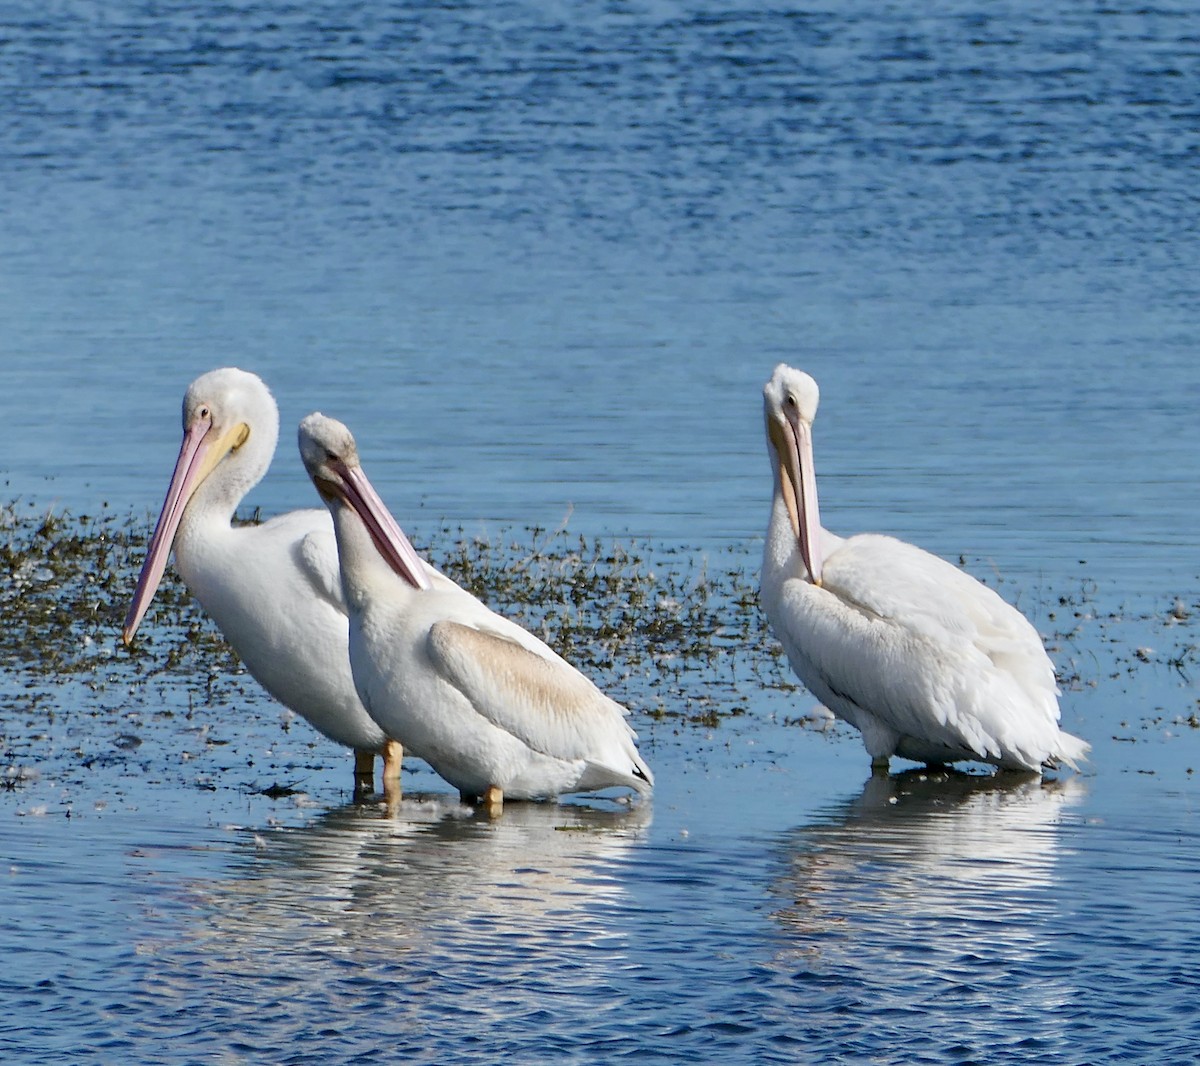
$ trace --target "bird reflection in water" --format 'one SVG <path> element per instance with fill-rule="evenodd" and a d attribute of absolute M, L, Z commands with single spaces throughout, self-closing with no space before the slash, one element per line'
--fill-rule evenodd
<path fill-rule="evenodd" d="M 786 872 L 776 887 L 793 901 L 775 913 L 781 926 L 798 937 L 806 951 L 821 953 L 843 946 L 856 952 L 876 938 L 879 946 L 920 935 L 927 950 L 964 944 L 964 939 L 1006 922 L 1006 951 L 1038 950 L 1035 923 L 1055 910 L 1056 867 L 1063 850 L 1058 831 L 1064 812 L 1082 798 L 1085 785 L 1077 778 L 1043 780 L 1036 774 L 975 775 L 945 770 L 916 769 L 893 775 L 872 774 L 859 796 L 826 818 L 789 833 L 786 843 Z"/>
<path fill-rule="evenodd" d="M 778 925 L 772 964 L 801 999 L 800 1012 L 815 1041 L 828 1040 L 840 1048 L 888 1047 L 891 1061 L 1028 1061 L 1031 1047 L 1039 1061 L 1071 1061 L 1079 995 L 1070 949 L 1062 947 L 1073 925 L 1070 851 L 1063 838 L 1071 826 L 1070 809 L 1083 798 L 1084 784 L 1078 777 L 1057 780 L 1007 773 L 990 776 L 916 770 L 896 775 L 872 775 L 859 798 L 785 837 L 775 892 L 789 901 L 773 913 Z"/>
<path fill-rule="evenodd" d="M 317 966 L 331 955 L 350 956 L 357 963 L 389 965 L 418 947 L 429 960 L 465 952 L 489 958 L 498 941 L 561 953 L 565 944 L 587 949 L 606 944 L 616 950 L 617 934 L 604 912 L 626 901 L 621 866 L 647 831 L 652 813 L 649 803 L 614 809 L 546 803 L 511 804 L 499 820 L 484 819 L 445 795 L 405 797 L 396 811 L 354 805 L 331 810 L 303 827 L 247 832 L 232 857 L 232 877 L 193 886 L 198 912 L 188 939 L 208 961 L 225 968 L 276 972 L 279 951 Z"/>

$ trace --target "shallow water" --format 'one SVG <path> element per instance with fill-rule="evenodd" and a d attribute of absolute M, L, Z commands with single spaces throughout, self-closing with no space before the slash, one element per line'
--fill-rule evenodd
<path fill-rule="evenodd" d="M 251 499 L 267 513 L 316 502 L 293 454 L 289 427 L 316 406 L 352 425 L 374 483 L 420 541 L 446 521 L 475 533 L 533 524 L 626 539 L 754 570 L 769 495 L 759 388 L 779 359 L 811 369 L 824 389 L 816 439 L 826 523 L 840 532 L 886 529 L 957 560 L 1019 602 L 1047 635 L 1064 684 L 1064 722 L 1095 746 L 1086 774 L 1045 785 L 903 777 L 871 782 L 858 739 L 782 724 L 810 710 L 807 696 L 722 682 L 737 665 L 694 670 L 692 692 L 748 711 L 711 729 L 637 718 L 659 786 L 652 808 L 625 813 L 608 802 L 512 810 L 495 826 L 465 816 L 434 777 L 414 764 L 401 816 L 347 807 L 348 760 L 255 693 L 164 675 L 137 685 L 118 672 L 37 687 L 15 666 L 4 677 L 0 926 L 0 1049 L 8 1060 L 467 1061 L 700 1057 L 725 1061 L 1177 1061 L 1195 1048 L 1197 831 L 1194 624 L 1167 616 L 1177 597 L 1197 611 L 1196 143 L 1200 16 L 1182 4 L 1127 11 L 1065 4 L 841 5 L 835 13 L 745 4 L 332 4 L 255 0 L 215 8 L 122 2 L 0 7 L 0 157 L 6 180 L 0 232 L 0 472 L 11 496 L 79 513 L 157 509 L 178 444 L 178 401 L 192 376 L 230 361 L 260 372 L 276 390 L 285 423 L 276 467 Z M 636 709 L 658 699 L 634 679 L 622 694 Z M 259 792 L 274 782 L 299 791 L 274 801 Z"/>
<path fill-rule="evenodd" d="M 175 1061 L 205 1056 L 289 1061 L 567 1059 L 712 1057 L 780 1062 L 865 1057 L 887 1061 L 1112 1061 L 1186 1057 L 1193 1046 L 1198 827 L 1189 778 L 1111 764 L 1086 777 L 1047 782 L 936 776 L 917 771 L 869 780 L 855 744 L 773 724 L 758 715 L 743 728 L 646 739 L 662 782 L 652 806 L 625 811 L 609 806 L 511 806 L 497 824 L 472 817 L 443 792 L 412 792 L 398 816 L 339 804 L 333 782 L 349 775 L 347 764 L 307 777 L 314 790 L 299 804 L 236 793 L 228 781 L 210 795 L 159 781 L 141 810 L 111 800 L 66 820 L 56 811 L 4 819 L 9 921 L 0 940 L 13 966 L 2 987 L 20 1023 L 2 1035 L 33 1062 L 72 1053 L 141 1061 Z M 437 785 L 418 769 L 409 784 Z"/>

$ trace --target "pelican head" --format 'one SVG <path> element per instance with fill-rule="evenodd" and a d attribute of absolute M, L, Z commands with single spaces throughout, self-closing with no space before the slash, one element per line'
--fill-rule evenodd
<path fill-rule="evenodd" d="M 424 589 L 431 587 L 424 565 L 413 546 L 368 480 L 362 469 L 355 441 L 347 426 L 315 411 L 300 422 L 298 433 L 298 444 L 303 463 L 318 492 L 336 518 L 339 510 L 345 507 L 357 514 L 370 535 L 379 554 L 397 574 L 415 588 Z"/>
<path fill-rule="evenodd" d="M 150 542 L 135 594 L 123 628 L 123 641 L 129 645 L 159 585 L 178 530 L 190 502 L 203 485 L 211 507 L 224 509 L 228 520 L 243 496 L 262 478 L 274 453 L 278 434 L 278 409 L 268 389 L 257 375 L 235 368 L 223 368 L 202 375 L 189 385 L 183 403 L 183 441 L 160 516 Z"/>
<path fill-rule="evenodd" d="M 809 374 L 780 363 L 764 387 L 764 415 L 770 452 L 777 483 L 777 490 L 783 497 L 804 564 L 813 583 L 820 586 L 822 564 L 820 523 L 813 456 L 812 427 L 819 401 L 819 387 Z"/>

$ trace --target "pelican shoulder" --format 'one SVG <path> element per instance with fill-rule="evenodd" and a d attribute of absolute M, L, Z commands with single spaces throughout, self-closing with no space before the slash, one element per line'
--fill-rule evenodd
<path fill-rule="evenodd" d="M 801 679 L 861 729 L 882 727 L 905 739 L 909 749 L 969 753 L 994 761 L 1015 761 L 1036 769 L 1058 746 L 1058 709 L 1053 668 L 1032 625 L 1002 598 L 944 560 L 890 537 L 866 535 L 849 538 L 826 562 L 821 588 L 798 578 L 785 582 L 773 622 Z M 863 670 L 864 655 L 869 656 L 873 669 Z"/>
<path fill-rule="evenodd" d="M 328 512 L 320 512 L 324 522 L 319 523 L 294 542 L 297 566 L 310 584 L 314 593 L 334 607 L 343 615 L 347 613 L 338 564 L 336 539 Z"/>
<path fill-rule="evenodd" d="M 949 562 L 911 544 L 885 535 L 864 534 L 848 538 L 830 558 L 823 586 L 850 606 L 937 643 L 964 642 L 967 648 L 986 657 L 997 668 L 1015 670 L 1032 695 L 1042 691 L 1054 697 L 1058 692 L 1052 664 L 1036 629 L 1025 616 L 993 590 Z"/>

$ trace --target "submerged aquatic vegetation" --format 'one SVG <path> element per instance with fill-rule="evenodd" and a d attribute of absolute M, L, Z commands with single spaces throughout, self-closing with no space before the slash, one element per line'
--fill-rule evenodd
<path fill-rule="evenodd" d="M 758 612 L 753 575 L 746 572 L 744 559 L 731 553 L 718 567 L 682 550 L 659 552 L 572 534 L 563 529 L 507 531 L 495 541 L 443 527 L 428 538 L 427 557 L 490 606 L 535 632 L 614 695 L 653 717 L 675 717 L 710 726 L 745 709 L 736 692 L 739 682 L 764 683 L 762 664 L 779 655 Z M 150 530 L 149 518 L 42 513 L 16 502 L 0 508 L 0 554 L 10 578 L 0 595 L 6 622 L 0 642 L 0 658 L 9 672 L 25 677 L 24 688 L 53 685 L 72 675 L 88 684 L 142 684 L 156 676 L 168 677 L 210 702 L 242 671 L 236 656 L 169 566 L 133 650 L 121 645 L 120 629 L 137 580 Z M 777 670 L 772 684 L 791 689 L 785 673 Z M 687 684 L 698 671 L 704 674 L 704 685 Z"/>
<path fill-rule="evenodd" d="M 430 554 L 448 574 L 494 609 L 521 623 L 617 695 L 634 696 L 648 685 L 657 690 L 658 706 L 647 708 L 644 696 L 629 700 L 656 717 L 679 716 L 712 726 L 717 718 L 743 712 L 736 698 L 737 683 L 760 671 L 746 663 L 749 657 L 777 658 L 779 653 L 758 610 L 756 587 L 743 559 L 730 553 L 721 566 L 683 550 L 663 551 L 656 556 L 648 549 L 569 534 L 564 528 L 551 532 L 534 528 L 498 543 L 443 529 L 434 541 Z M 689 695 L 684 691 L 684 676 L 704 671 L 707 687 L 718 686 L 729 698 L 718 713 L 714 708 L 715 694 Z M 781 675 L 773 683 L 790 689 Z M 444 539 L 450 544 L 443 552 L 438 547 Z"/>
<path fill-rule="evenodd" d="M 4 626 L 0 628 L 0 787 L 20 788 L 43 747 L 60 741 L 66 720 L 93 722 L 72 750 L 79 767 L 101 757 L 129 766 L 154 764 L 136 745 L 138 721 L 168 720 L 187 761 L 208 752 L 211 765 L 222 741 L 206 731 L 228 717 L 192 717 L 194 707 L 236 707 L 262 721 L 264 751 L 280 731 L 286 733 L 290 716 L 259 691 L 221 635 L 169 566 L 133 649 L 125 649 L 119 635 L 149 539 L 151 516 L 72 515 L 14 502 L 0 507 L 0 553 L 8 579 L 0 587 Z M 757 606 L 757 549 L 751 544 L 713 553 L 579 536 L 564 528 L 509 530 L 489 539 L 445 526 L 417 539 L 431 561 L 493 608 L 537 634 L 633 711 L 635 724 L 660 723 L 655 735 L 718 727 L 752 708 L 789 725 L 827 725 L 796 681 Z M 1196 643 L 1188 636 L 1197 605 L 1178 602 L 1148 611 L 1106 608 L 1095 584 L 1084 580 L 1076 591 L 1048 595 L 1025 608 L 1044 634 L 1065 692 L 1078 692 L 1104 682 L 1126 683 L 1136 671 L 1155 670 L 1187 689 L 1198 669 Z M 1200 703 L 1192 695 L 1176 717 L 1190 725 Z M 195 776 L 195 787 L 211 787 L 211 769 Z M 103 754 L 95 748 L 98 733 L 109 737 Z"/>
<path fill-rule="evenodd" d="M 0 559 L 9 578 L 0 591 L 0 605 L 5 621 L 0 638 L 0 661 L 8 669 L 46 678 L 107 673 L 130 662 L 121 645 L 120 631 L 148 540 L 144 522 L 131 516 L 120 517 L 107 512 L 98 516 L 43 513 L 15 502 L 0 507 Z M 203 618 L 181 581 L 171 576 L 156 597 L 155 634 L 148 643 L 165 648 L 166 666 L 176 665 L 192 648 L 194 656 L 229 666 L 231 653 Z"/>

